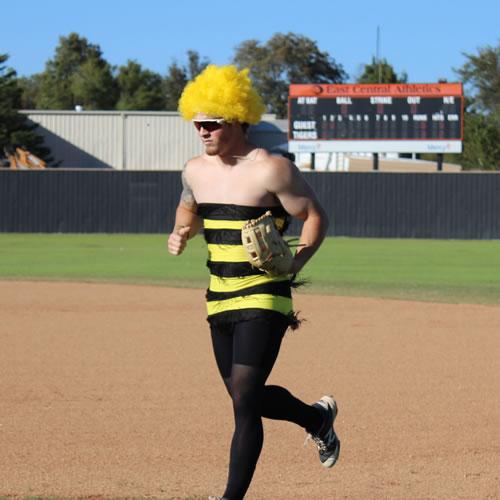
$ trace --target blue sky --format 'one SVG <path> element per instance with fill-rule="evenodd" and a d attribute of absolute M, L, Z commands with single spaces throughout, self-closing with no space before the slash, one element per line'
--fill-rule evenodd
<path fill-rule="evenodd" d="M 10 54 L 9 64 L 23 77 L 43 70 L 46 61 L 53 56 L 60 37 L 75 31 L 101 47 L 105 59 L 114 65 L 126 64 L 127 59 L 134 59 L 147 68 L 164 75 L 171 61 L 186 62 L 186 50 L 193 49 L 215 64 L 229 64 L 235 47 L 244 40 L 256 39 L 264 43 L 276 32 L 292 32 L 306 36 L 316 41 L 320 49 L 329 53 L 349 73 L 349 81 L 354 81 L 361 71 L 363 63 L 369 63 L 376 52 L 377 25 L 380 27 L 380 54 L 400 73 L 406 70 L 410 82 L 432 82 L 442 78 L 458 81 L 453 69 L 465 63 L 462 52 L 475 53 L 478 47 L 496 44 L 500 39 L 500 0 L 419 0 L 414 2 L 389 0 L 370 1 L 366 0 L 312 2 L 305 0 L 254 0 L 242 2 L 226 0 L 140 0 L 89 0 L 82 2 L 55 0 L 26 0 L 19 2 L 0 0 L 2 19 L 0 31 L 0 53 Z"/>

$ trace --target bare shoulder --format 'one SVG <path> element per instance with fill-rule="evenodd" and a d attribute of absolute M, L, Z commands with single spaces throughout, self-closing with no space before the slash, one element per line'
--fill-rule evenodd
<path fill-rule="evenodd" d="M 191 165 L 195 167 L 202 164 L 206 163 L 207 160 L 206 155 L 202 154 L 192 158 L 186 162 L 186 165 Z"/>
<path fill-rule="evenodd" d="M 273 155 L 266 152 L 265 157 L 263 154 L 260 164 L 260 171 L 267 190 L 273 193 L 278 193 L 291 186 L 296 182 L 297 177 L 300 177 L 300 173 L 296 166 L 288 159 L 280 155 Z"/>
<path fill-rule="evenodd" d="M 199 170 L 203 165 L 206 161 L 206 160 L 203 155 L 201 155 L 192 158 L 185 163 L 183 170 L 184 173 L 189 176 L 195 174 L 197 170 Z"/>
<path fill-rule="evenodd" d="M 197 204 L 192 187 L 196 180 L 197 174 L 200 170 L 199 166 L 201 163 L 199 159 L 201 157 L 194 157 L 186 162 L 186 164 L 184 165 L 181 177 L 182 183 L 182 189 L 180 203 L 189 209 L 194 211 Z"/>
<path fill-rule="evenodd" d="M 186 183 L 192 186 L 201 182 L 204 177 L 206 177 L 207 163 L 210 164 L 210 160 L 206 158 L 203 154 L 192 158 L 185 163 L 182 174 L 183 183 Z"/>

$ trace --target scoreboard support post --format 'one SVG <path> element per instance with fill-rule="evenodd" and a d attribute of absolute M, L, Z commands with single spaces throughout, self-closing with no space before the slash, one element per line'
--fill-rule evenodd
<path fill-rule="evenodd" d="M 438 171 L 442 171 L 443 169 L 443 153 L 438 153 L 437 156 L 437 169 Z"/>

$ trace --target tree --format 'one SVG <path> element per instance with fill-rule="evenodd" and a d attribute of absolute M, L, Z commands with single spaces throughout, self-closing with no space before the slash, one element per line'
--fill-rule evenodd
<path fill-rule="evenodd" d="M 129 60 L 126 65 L 120 67 L 117 77 L 117 81 L 119 92 L 119 99 L 116 108 L 120 110 L 160 110 L 165 109 L 165 99 L 162 79 L 160 75 L 151 71 L 143 69 L 139 63 L 135 61 Z"/>
<path fill-rule="evenodd" d="M 206 58 L 202 61 L 198 52 L 191 50 L 187 50 L 188 60 L 188 64 L 186 70 L 189 80 L 193 79 L 204 70 L 209 63 Z"/>
<path fill-rule="evenodd" d="M 186 70 L 175 61 L 168 66 L 167 74 L 164 79 L 164 85 L 166 102 L 165 106 L 168 111 L 176 111 L 178 107 L 178 102 L 184 88 L 188 81 Z"/>
<path fill-rule="evenodd" d="M 25 77 L 18 77 L 18 84 L 22 91 L 21 96 L 21 109 L 36 109 L 39 97 L 40 88 L 41 80 L 41 74 L 40 73 Z"/>
<path fill-rule="evenodd" d="M 166 101 L 165 105 L 165 109 L 172 111 L 178 110 L 178 102 L 184 88 L 189 81 L 195 78 L 198 74 L 202 72 L 209 63 L 205 58 L 202 62 L 200 59 L 200 55 L 195 51 L 190 50 L 187 52 L 188 58 L 187 66 L 181 66 L 177 61 L 173 61 L 169 66 L 167 70 L 167 74 L 164 79 L 164 88 Z"/>
<path fill-rule="evenodd" d="M 467 60 L 463 66 L 455 71 L 464 82 L 466 96 L 465 103 L 463 152 L 460 157 L 460 161 L 465 169 L 500 170 L 500 43 L 495 47 L 488 46 L 478 49 L 478 54 L 464 54 Z"/>
<path fill-rule="evenodd" d="M 233 62 L 241 68 L 249 67 L 251 76 L 269 111 L 280 117 L 285 117 L 287 113 L 288 97 L 288 88 L 290 83 L 342 83 L 348 77 L 341 66 L 328 53 L 320 50 L 316 42 L 304 36 L 292 33 L 283 34 L 278 32 L 263 45 L 255 39 L 245 41 L 236 47 Z"/>
<path fill-rule="evenodd" d="M 478 49 L 478 55 L 463 53 L 467 60 L 462 67 L 455 71 L 461 78 L 468 88 L 468 95 L 471 100 L 471 104 L 468 110 L 472 110 L 493 115 L 500 120 L 500 41 L 496 47 L 487 46 Z"/>
<path fill-rule="evenodd" d="M 389 64 L 385 58 L 378 61 L 373 57 L 371 64 L 364 65 L 364 69 L 363 72 L 358 79 L 358 83 L 374 84 L 375 83 L 386 83 L 390 84 L 397 83 L 407 83 L 407 74 L 404 72 L 398 76 L 395 71 L 392 65 Z"/>
<path fill-rule="evenodd" d="M 74 74 L 72 80 L 71 90 L 73 95 L 73 100 L 75 104 L 82 105 L 84 109 L 95 110 L 109 110 L 114 109 L 117 101 L 118 91 L 115 80 L 112 74 L 109 64 L 93 56 L 80 65 Z"/>
<path fill-rule="evenodd" d="M 464 138 L 463 151 L 460 157 L 460 162 L 464 169 L 500 170 L 500 128 L 498 124 L 491 115 L 480 114 L 473 111 L 470 111 L 465 114 L 464 121 Z"/>
<path fill-rule="evenodd" d="M 113 109 L 117 99 L 117 91 L 112 72 L 112 67 L 103 58 L 99 45 L 89 43 L 86 38 L 82 37 L 75 33 L 71 33 L 68 37 L 60 37 L 60 42 L 56 50 L 55 57 L 47 62 L 45 70 L 40 76 L 40 85 L 37 108 L 46 109 L 74 109 L 75 105 L 80 105 L 88 109 Z"/>
<path fill-rule="evenodd" d="M 36 125 L 30 125 L 26 116 L 18 112 L 21 107 L 21 97 L 22 91 L 16 78 L 16 73 L 14 69 L 8 68 L 5 64 L 8 59 L 8 55 L 4 54 L 0 54 L 0 154 L 2 154 L 5 148 L 10 148 L 18 146 L 24 146 L 32 152 L 46 161 L 50 161 L 48 149 L 43 147 L 43 139 L 34 132 Z"/>

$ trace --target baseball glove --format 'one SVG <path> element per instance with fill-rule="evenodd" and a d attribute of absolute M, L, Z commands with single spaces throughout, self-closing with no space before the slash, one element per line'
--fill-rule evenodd
<path fill-rule="evenodd" d="M 275 225 L 271 212 L 267 211 L 264 215 L 256 219 L 249 220 L 242 229 L 241 233 L 243 246 L 247 253 L 249 262 L 255 267 L 273 276 L 286 275 L 291 273 L 293 258 L 291 250 L 279 232 Z"/>

